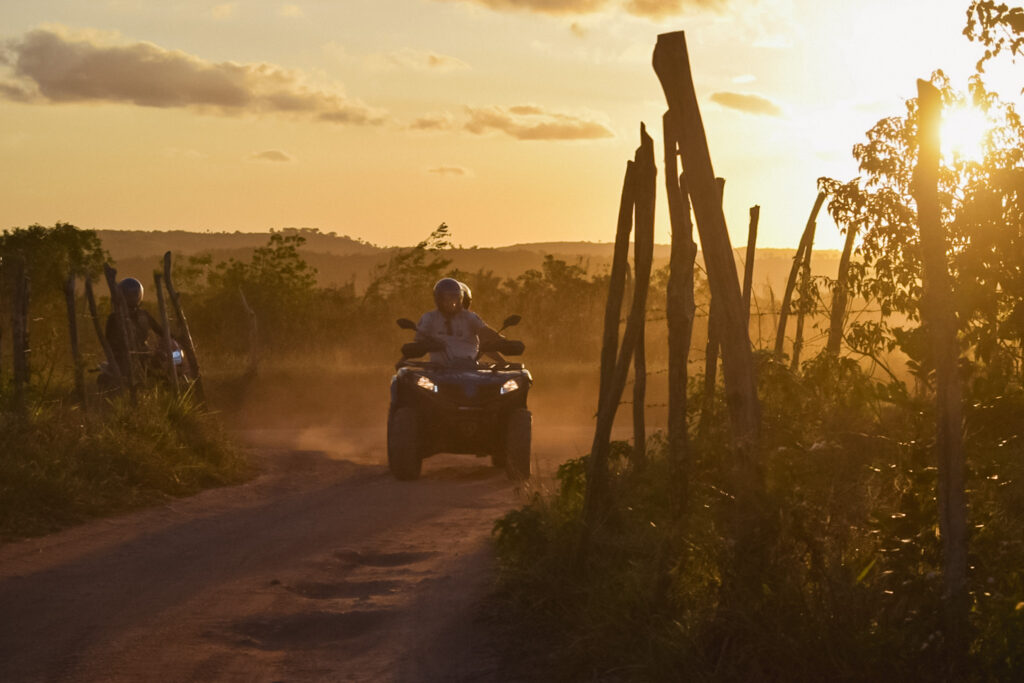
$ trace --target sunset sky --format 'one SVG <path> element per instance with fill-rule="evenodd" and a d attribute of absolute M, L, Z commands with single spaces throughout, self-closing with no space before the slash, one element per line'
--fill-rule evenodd
<path fill-rule="evenodd" d="M 857 172 L 849 149 L 878 118 L 903 112 L 903 100 L 916 94 L 915 79 L 942 67 L 962 88 L 981 50 L 961 35 L 968 0 L 321 0 L 201 0 L 38 0 L 0 3 L 0 228 L 67 221 L 86 228 L 111 228 L 263 231 L 286 226 L 317 227 L 384 245 L 411 245 L 444 220 L 458 244 L 488 246 L 551 240 L 612 241 L 623 166 L 638 143 L 639 123 L 646 122 L 659 147 L 664 99 L 649 60 L 659 32 L 685 30 L 716 173 L 726 178 L 725 207 L 734 245 L 745 244 L 748 206 L 762 205 L 759 246 L 795 246 L 823 174 L 846 179 Z M 817 240 L 822 248 L 839 247 L 840 235 L 826 219 Z M 659 204 L 657 240 L 668 242 L 667 214 Z"/>

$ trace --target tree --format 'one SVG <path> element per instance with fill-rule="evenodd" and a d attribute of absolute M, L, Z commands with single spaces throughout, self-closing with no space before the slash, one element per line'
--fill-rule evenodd
<path fill-rule="evenodd" d="M 1021 55 L 1024 44 L 1024 9 L 1017 7 L 1010 7 L 1004 3 L 997 3 L 992 0 L 974 0 L 967 10 L 967 23 L 963 32 L 970 40 L 980 42 L 988 47 L 983 56 L 977 63 L 978 72 L 983 71 L 985 63 L 1007 49 L 1013 57 Z"/>
<path fill-rule="evenodd" d="M 974 106 L 983 111 L 992 128 L 985 135 L 984 158 L 977 160 L 947 154 L 939 169 L 940 220 L 950 236 L 949 269 L 957 283 L 954 305 L 962 344 L 971 348 L 978 369 L 1007 359 L 1019 367 L 1024 333 L 1024 273 L 1018 266 L 1024 253 L 1024 128 L 1015 108 L 987 90 L 979 76 L 971 77 L 967 93 L 957 92 L 940 71 L 931 80 L 940 90 L 944 109 Z M 851 324 L 849 338 L 873 343 L 876 347 L 860 349 L 870 354 L 886 348 L 899 348 L 910 356 L 914 368 L 925 378 L 932 366 L 928 347 L 919 333 L 922 265 L 916 224 L 917 214 L 912 195 L 912 173 L 918 159 L 914 139 L 918 125 L 918 100 L 909 99 L 905 115 L 882 119 L 867 134 L 867 141 L 853 148 L 862 173 L 857 180 L 845 183 L 825 178 L 820 183 L 834 197 L 829 208 L 838 223 L 862 236 L 857 250 L 858 262 L 850 272 L 852 291 L 878 305 L 883 320 Z M 900 322 L 885 322 L 892 314 L 901 314 Z"/>

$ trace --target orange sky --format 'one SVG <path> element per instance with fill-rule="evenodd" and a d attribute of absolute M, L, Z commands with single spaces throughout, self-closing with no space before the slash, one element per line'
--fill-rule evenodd
<path fill-rule="evenodd" d="M 318 227 L 385 245 L 415 243 L 444 220 L 458 244 L 488 246 L 547 240 L 611 241 L 623 168 L 637 143 L 639 123 L 645 121 L 659 145 L 664 100 L 649 61 L 658 33 L 685 29 L 716 173 L 726 178 L 725 207 L 735 246 L 746 242 L 747 208 L 761 204 L 760 246 L 795 246 L 815 195 L 817 176 L 851 177 L 857 172 L 848 150 L 878 118 L 902 112 L 902 100 L 915 94 L 915 80 L 943 67 L 961 87 L 980 51 L 961 36 L 967 0 L 864 0 L 856 3 L 800 0 L 325 0 L 206 2 L 199 0 L 37 0 L 0 6 L 0 228 L 68 221 L 81 227 L 253 231 L 289 226 Z M 822 248 L 838 247 L 839 234 L 826 219 L 817 241 Z M 667 214 L 659 204 L 657 239 L 668 242 Z"/>

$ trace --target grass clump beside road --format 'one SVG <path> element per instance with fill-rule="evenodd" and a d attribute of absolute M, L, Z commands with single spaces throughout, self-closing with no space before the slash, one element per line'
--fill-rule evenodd
<path fill-rule="evenodd" d="M 134 406 L 127 397 L 117 398 L 86 414 L 77 406 L 47 403 L 30 412 L 0 412 L 0 541 L 47 533 L 86 519 L 139 507 L 173 497 L 188 495 L 210 487 L 241 481 L 249 476 L 252 469 L 227 436 L 215 416 L 196 406 L 188 396 L 176 399 L 161 391 L 141 392 Z"/>
<path fill-rule="evenodd" d="M 586 457 L 562 465 L 554 491 L 537 493 L 529 504 L 506 515 L 495 526 L 503 614 L 520 625 L 510 647 L 517 661 L 538 661 L 547 680 L 642 681 L 856 681 L 944 680 L 942 545 L 938 531 L 931 413 L 927 402 L 870 380 L 851 365 L 817 363 L 795 373 L 774 363 L 761 366 L 763 426 L 760 462 L 764 486 L 761 500 L 742 500 L 727 446 L 727 422 L 722 418 L 692 444 L 685 490 L 660 436 L 651 438 L 646 463 L 632 462 L 630 444 L 614 444 L 608 514 L 591 530 L 586 553 L 581 553 Z M 1024 393 L 1019 387 L 973 405 L 966 415 L 971 539 L 968 582 L 970 598 L 970 680 L 1022 680 L 1024 658 L 1024 440 L 1006 434 L 1022 424 Z"/>

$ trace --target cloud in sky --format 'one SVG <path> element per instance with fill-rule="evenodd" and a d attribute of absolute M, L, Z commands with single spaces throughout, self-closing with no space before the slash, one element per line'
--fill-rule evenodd
<path fill-rule="evenodd" d="M 250 160 L 272 162 L 285 163 L 294 161 L 293 157 L 282 151 L 274 149 L 255 153 L 249 157 Z"/>
<path fill-rule="evenodd" d="M 455 166 L 441 166 L 427 169 L 427 173 L 428 173 L 442 177 L 454 176 L 459 177 L 468 175 L 467 169 Z"/>
<path fill-rule="evenodd" d="M 421 71 L 446 72 L 458 70 L 469 69 L 469 65 L 458 58 L 427 51 L 421 51 L 408 48 L 384 55 L 380 55 L 375 58 L 377 65 L 385 67 L 396 67 L 407 68 Z"/>
<path fill-rule="evenodd" d="M 0 60 L 8 68 L 0 70 L 0 98 L 33 103 L 109 102 L 161 108 L 189 108 L 229 115 L 272 113 L 299 116 L 321 121 L 351 124 L 378 124 L 384 120 L 383 114 L 358 101 L 346 97 L 340 91 L 312 87 L 301 72 L 266 63 L 211 62 L 189 54 L 148 43 L 114 43 L 90 34 L 73 35 L 61 28 L 39 28 L 3 45 Z"/>
<path fill-rule="evenodd" d="M 420 117 L 414 120 L 409 126 L 410 130 L 423 131 L 440 131 L 452 129 L 455 125 L 453 117 L 446 112 L 441 114 L 431 114 Z"/>
<path fill-rule="evenodd" d="M 546 111 L 534 105 L 522 105 L 510 107 L 493 106 L 487 107 L 466 107 L 470 118 L 463 128 L 473 134 L 481 134 L 491 131 L 503 132 L 519 140 L 589 140 L 613 137 L 613 132 L 601 123 L 570 115 Z"/>
<path fill-rule="evenodd" d="M 710 97 L 711 101 L 725 107 L 752 114 L 779 117 L 783 115 L 781 108 L 769 99 L 756 95 L 731 92 L 715 92 Z"/>
<path fill-rule="evenodd" d="M 705 9 L 720 9 L 727 5 L 731 0 L 437 0 L 448 2 L 456 1 L 479 5 L 498 11 L 516 10 L 567 16 L 591 14 L 619 7 L 632 15 L 656 19 L 679 15 L 685 11 L 694 7 Z"/>

